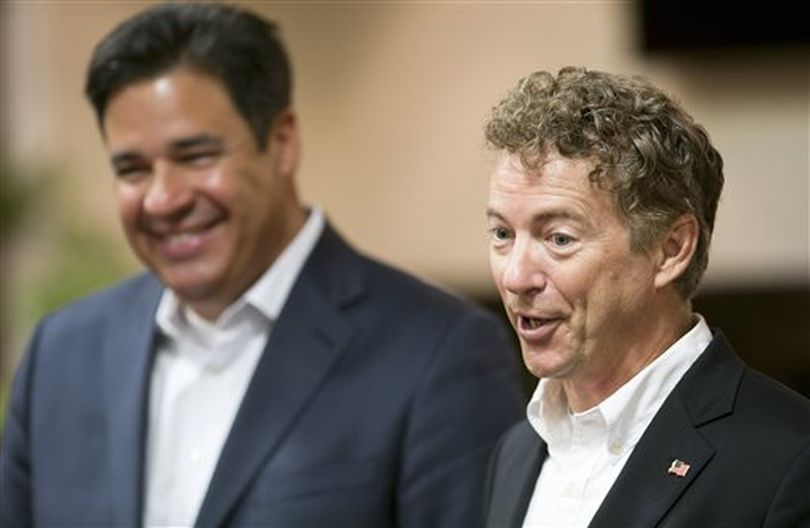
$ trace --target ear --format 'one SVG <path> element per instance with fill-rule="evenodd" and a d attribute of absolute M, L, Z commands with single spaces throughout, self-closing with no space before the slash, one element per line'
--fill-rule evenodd
<path fill-rule="evenodd" d="M 662 288 L 674 282 L 679 276 L 683 274 L 690 263 L 696 250 L 699 236 L 699 224 L 692 212 L 679 217 L 662 236 L 658 244 L 658 264 L 654 283 L 656 288 Z"/>
<path fill-rule="evenodd" d="M 275 118 L 268 136 L 268 148 L 275 157 L 278 170 L 280 175 L 288 178 L 292 178 L 296 172 L 300 156 L 300 139 L 297 115 L 291 110 L 284 110 Z"/>

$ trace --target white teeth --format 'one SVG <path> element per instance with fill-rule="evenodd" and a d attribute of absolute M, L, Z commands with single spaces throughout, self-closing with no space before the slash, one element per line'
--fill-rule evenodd
<path fill-rule="evenodd" d="M 523 317 L 524 324 L 527 328 L 532 329 L 534 329 L 542 325 L 542 320 L 540 319 L 531 318 L 527 317 Z"/>
<path fill-rule="evenodd" d="M 178 234 L 174 234 L 168 237 L 168 242 L 171 243 L 177 243 L 177 244 L 186 242 L 192 239 L 195 235 L 191 233 L 180 233 Z"/>

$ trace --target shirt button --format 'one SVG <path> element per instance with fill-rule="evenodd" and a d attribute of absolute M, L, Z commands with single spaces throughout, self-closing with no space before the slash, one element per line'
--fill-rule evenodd
<path fill-rule="evenodd" d="M 614 455 L 619 455 L 622 451 L 623 446 L 619 443 L 612 443 L 609 448 L 610 453 Z"/>

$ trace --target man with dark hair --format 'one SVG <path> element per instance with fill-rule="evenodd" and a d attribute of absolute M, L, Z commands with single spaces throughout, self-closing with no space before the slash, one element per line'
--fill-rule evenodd
<path fill-rule="evenodd" d="M 302 207 L 293 184 L 299 157 L 298 123 L 290 104 L 290 68 L 274 25 L 235 6 L 182 4 L 153 7 L 120 25 L 97 46 L 88 72 L 86 92 L 94 108 L 115 174 L 118 207 L 128 242 L 150 271 L 78 302 L 46 318 L 38 327 L 14 383 L 0 460 L 0 511 L 3 526 L 474 526 L 480 523 L 480 505 L 486 462 L 498 436 L 519 418 L 521 397 L 508 335 L 493 316 L 353 251 L 329 225 L 318 207 Z"/>
<path fill-rule="evenodd" d="M 501 154 L 491 178 L 488 213 L 491 229 L 490 261 L 494 279 L 520 342 L 526 368 L 540 380 L 527 408 L 528 421 L 516 425 L 504 436 L 493 455 L 485 496 L 487 526 L 624 527 L 671 526 L 810 526 L 810 401 L 745 366 L 719 330 L 710 330 L 704 318 L 692 312 L 691 300 L 706 268 L 717 203 L 723 186 L 722 160 L 703 129 L 670 98 L 644 80 L 568 67 L 555 75 L 539 71 L 522 80 L 494 109 L 485 130 L 488 142 Z"/>

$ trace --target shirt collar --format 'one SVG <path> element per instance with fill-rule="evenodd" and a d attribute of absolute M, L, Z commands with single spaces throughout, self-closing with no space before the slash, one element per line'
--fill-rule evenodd
<path fill-rule="evenodd" d="M 279 256 L 272 265 L 244 295 L 245 301 L 255 307 L 271 320 L 277 319 L 297 278 L 323 230 L 325 222 L 322 211 L 318 207 L 313 207 L 306 222 L 294 239 Z"/>
<path fill-rule="evenodd" d="M 608 447 L 613 454 L 619 454 L 634 446 L 667 397 L 681 378 L 706 348 L 712 339 L 712 334 L 704 318 L 696 313 L 697 323 L 683 336 L 615 392 L 594 408 L 578 415 L 585 415 L 597 410 L 607 428 Z M 544 378 L 540 380 L 526 410 L 530 424 L 547 444 L 550 452 L 563 449 L 570 445 L 573 426 L 573 421 L 561 383 L 557 380 Z"/>
<path fill-rule="evenodd" d="M 240 312 L 247 306 L 251 306 L 260 313 L 269 321 L 277 319 L 300 272 L 318 240 L 325 226 L 325 220 L 322 210 L 316 206 L 312 206 L 306 221 L 293 240 L 282 252 L 271 265 L 247 291 L 224 311 L 213 325 L 217 326 L 227 323 L 235 314 Z M 162 332 L 173 339 L 178 339 L 188 327 L 188 318 L 204 321 L 189 311 L 169 287 L 164 289 L 155 317 L 156 323 Z"/>

